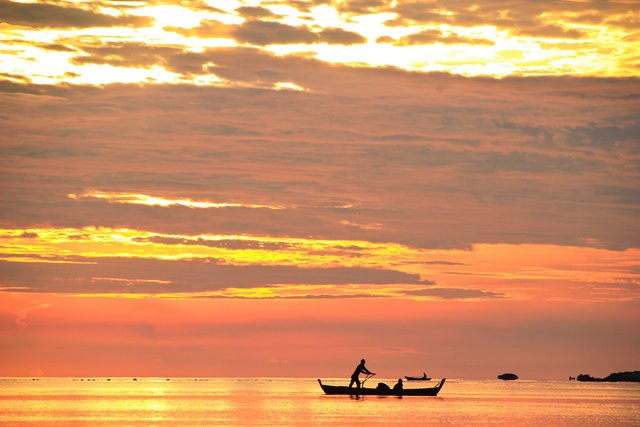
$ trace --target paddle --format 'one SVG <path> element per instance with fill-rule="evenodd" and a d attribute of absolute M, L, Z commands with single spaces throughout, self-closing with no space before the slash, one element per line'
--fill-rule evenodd
<path fill-rule="evenodd" d="M 367 374 L 361 384 L 361 387 L 364 387 L 365 382 L 370 378 L 376 374 L 374 373 L 370 374 Z"/>

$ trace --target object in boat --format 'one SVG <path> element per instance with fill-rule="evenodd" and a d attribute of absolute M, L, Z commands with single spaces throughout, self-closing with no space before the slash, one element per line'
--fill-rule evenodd
<path fill-rule="evenodd" d="M 519 378 L 516 374 L 510 373 L 506 373 L 504 374 L 498 375 L 498 377 L 496 378 L 503 380 L 516 380 Z"/>
<path fill-rule="evenodd" d="M 392 391 L 391 387 L 390 387 L 385 383 L 379 382 L 376 388 L 377 392 L 381 392 L 385 394 L 390 394 L 391 390 Z"/>
<path fill-rule="evenodd" d="M 429 377 L 427 377 L 427 374 L 423 372 L 423 376 L 421 377 L 405 376 L 405 378 L 409 381 L 429 381 L 432 379 Z"/>
<path fill-rule="evenodd" d="M 318 381 L 323 391 L 328 395 L 354 395 L 358 396 L 367 395 L 374 395 L 407 396 L 437 396 L 442 387 L 445 382 L 446 378 L 443 378 L 435 387 L 427 388 L 406 388 L 400 391 L 395 391 L 387 387 L 370 388 L 362 387 L 359 388 L 355 387 L 327 385 L 323 384 L 319 378 Z"/>

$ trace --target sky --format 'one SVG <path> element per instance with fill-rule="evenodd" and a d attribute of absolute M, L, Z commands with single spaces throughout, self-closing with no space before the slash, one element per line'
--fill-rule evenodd
<path fill-rule="evenodd" d="M 380 377 L 428 374 L 436 378 L 493 378 L 507 371 L 529 379 L 562 379 L 582 373 L 598 376 L 640 368 L 640 13 L 638 1 L 461 0 L 85 1 L 0 1 L 0 376 L 348 377 L 362 357 Z"/>

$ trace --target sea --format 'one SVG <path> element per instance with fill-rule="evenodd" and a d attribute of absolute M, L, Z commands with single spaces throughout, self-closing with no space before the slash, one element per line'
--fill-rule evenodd
<path fill-rule="evenodd" d="M 640 426 L 640 383 L 588 383 L 573 381 L 553 381 L 521 380 L 511 381 L 448 379 L 437 397 L 415 397 L 371 396 L 357 397 L 324 395 L 316 378 L 1 378 L 0 383 L 0 426 L 42 425 L 52 425 L 183 426 L 298 426 L 370 426 L 386 424 L 416 426 Z M 437 380 L 426 382 L 405 382 L 405 387 L 436 386 Z M 348 379 L 343 378 L 323 379 L 326 384 L 347 385 Z M 381 381 L 393 385 L 396 379 L 376 380 L 371 386 Z"/>

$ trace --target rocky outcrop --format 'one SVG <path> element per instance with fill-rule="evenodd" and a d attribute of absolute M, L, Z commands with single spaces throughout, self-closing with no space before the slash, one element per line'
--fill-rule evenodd
<path fill-rule="evenodd" d="M 503 380 L 514 380 L 518 379 L 518 376 L 516 374 L 510 373 L 505 373 L 500 375 L 496 378 Z"/>
<path fill-rule="evenodd" d="M 596 378 L 591 376 L 587 374 L 581 374 L 576 377 L 577 381 L 586 382 L 601 382 L 605 381 L 604 379 L 600 378 Z"/>
<path fill-rule="evenodd" d="M 605 378 L 606 381 L 616 382 L 620 381 L 631 382 L 640 382 L 640 371 L 633 371 L 629 372 L 625 372 L 613 373 Z"/>
<path fill-rule="evenodd" d="M 590 382 L 640 382 L 640 371 L 632 371 L 630 372 L 625 372 L 613 373 L 604 378 L 596 378 L 591 376 L 587 374 L 581 374 L 577 376 L 577 381 Z"/>

